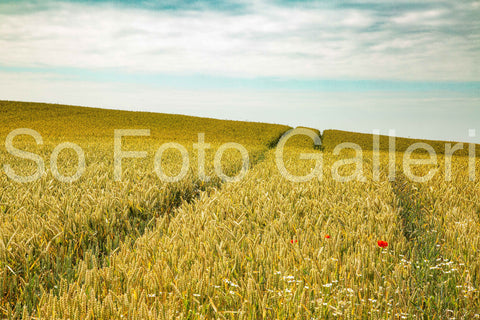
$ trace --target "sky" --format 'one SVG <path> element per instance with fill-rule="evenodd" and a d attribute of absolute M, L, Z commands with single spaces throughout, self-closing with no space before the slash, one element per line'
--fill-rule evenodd
<path fill-rule="evenodd" d="M 379 128 L 384 135 L 393 128 L 398 136 L 480 142 L 480 5 L 480 1 L 414 1 L 408 0 L 284 1 L 245 0 L 237 1 L 117 1 L 97 0 L 53 1 L 1 0 L 0 8 L 0 99 L 57 103 L 119 109 L 185 114 L 226 119 L 257 121 L 317 128 L 369 132 Z M 477 137 L 468 137 L 469 129 L 476 129 Z"/>

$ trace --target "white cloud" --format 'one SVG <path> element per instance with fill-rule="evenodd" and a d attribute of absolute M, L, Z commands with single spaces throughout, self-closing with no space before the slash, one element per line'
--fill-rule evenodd
<path fill-rule="evenodd" d="M 34 67 L 114 68 L 129 72 L 142 72 L 183 74 L 202 73 L 215 75 L 249 77 L 267 76 L 301 78 L 351 78 L 370 79 L 374 78 L 428 80 L 478 80 L 480 75 L 478 45 L 454 29 L 458 25 L 465 29 L 465 24 L 458 20 L 462 12 L 476 10 L 473 6 L 453 8 L 455 16 L 442 7 L 422 11 L 414 10 L 386 16 L 377 10 L 312 6 L 297 7 L 275 6 L 265 2 L 252 2 L 250 11 L 234 14 L 227 11 L 176 11 L 146 10 L 115 6 L 57 2 L 41 10 L 31 9 L 22 14 L 2 13 L 13 11 L 5 5 L 0 6 L 0 65 L 7 66 Z M 472 21 L 471 34 L 478 36 L 478 22 Z M 418 25 L 428 25 L 428 30 L 418 29 Z M 450 33 L 445 32 L 444 27 L 452 28 Z"/>
<path fill-rule="evenodd" d="M 442 9 L 443 10 L 434 9 L 436 10 L 419 11 L 409 12 L 399 16 L 393 18 L 392 20 L 394 23 L 411 26 L 412 25 L 444 25 L 447 23 L 452 22 L 443 18 L 447 15 L 449 11 Z"/>

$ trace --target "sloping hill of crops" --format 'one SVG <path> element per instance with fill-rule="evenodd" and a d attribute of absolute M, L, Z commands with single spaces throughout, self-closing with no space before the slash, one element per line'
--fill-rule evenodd
<path fill-rule="evenodd" d="M 392 160 L 388 152 L 388 137 L 380 137 L 381 147 L 378 157 L 372 151 L 372 136 L 331 130 L 323 132 L 323 148 L 318 148 L 308 136 L 297 136 L 286 144 L 282 161 L 291 176 L 301 177 L 313 172 L 312 178 L 302 182 L 291 182 L 278 167 L 277 140 L 290 128 L 286 126 L 199 118 L 193 117 L 14 102 L 0 102 L 0 116 L 6 125 L 1 129 L 0 142 L 15 128 L 25 127 L 38 131 L 43 137 L 43 144 L 37 145 L 31 136 L 18 136 L 14 143 L 17 148 L 36 153 L 45 160 L 46 173 L 36 182 L 16 183 L 0 170 L 0 313 L 2 317 L 56 319 L 213 319 L 351 319 L 468 319 L 480 317 L 480 265 L 478 257 L 480 242 L 480 186 L 478 180 L 470 181 L 472 169 L 479 175 L 480 165 L 457 152 L 448 162 L 441 142 L 428 142 L 438 152 L 436 164 L 417 165 L 409 172 L 419 176 L 436 175 L 422 183 L 412 181 L 406 173 L 402 154 L 414 140 L 397 139 L 397 157 Z M 53 177 L 49 159 L 57 144 L 67 140 L 85 149 L 86 171 L 76 182 L 64 183 Z M 214 159 L 221 145 L 227 141 L 243 144 L 250 157 L 250 168 L 240 181 L 228 183 L 218 177 Z M 155 167 L 155 153 L 163 143 L 173 141 L 184 146 L 190 158 L 184 178 L 175 183 L 160 180 Z M 114 129 L 150 129 L 150 136 L 124 137 L 122 150 L 147 151 L 146 158 L 124 159 L 121 181 L 114 180 Z M 17 174 L 31 174 L 38 168 L 35 162 L 8 154 L 3 143 L 0 149 L 1 164 L 10 164 Z M 219 169 L 229 176 L 241 175 L 245 166 L 238 150 L 226 150 Z M 182 171 L 182 158 L 176 150 L 162 156 L 163 170 L 171 177 Z M 63 175 L 72 175 L 77 168 L 76 154 L 67 149 L 57 159 Z M 199 133 L 204 133 L 205 142 L 212 144 L 205 152 L 205 166 L 200 169 L 201 156 L 195 144 Z M 335 146 L 343 142 L 357 143 L 362 149 L 361 155 L 351 151 L 333 153 Z M 397 171 L 394 179 L 389 175 L 392 167 Z M 209 179 L 199 177 L 202 171 Z M 420 152 L 415 157 L 426 158 Z"/>
<path fill-rule="evenodd" d="M 77 277 L 77 267 L 86 255 L 93 255 L 101 263 L 123 242 L 132 242 L 147 229 L 155 225 L 155 219 L 169 214 L 182 203 L 192 201 L 203 192 L 210 192 L 222 182 L 215 173 L 213 162 L 214 154 L 222 143 L 229 142 L 241 143 L 249 152 L 251 164 L 255 164 L 289 127 L 278 125 L 221 120 L 175 115 L 120 111 L 46 104 L 0 101 L 0 117 L 3 125 L 0 129 L 0 159 L 2 164 L 9 164 L 17 175 L 26 176 L 34 174 L 38 169 L 34 161 L 17 157 L 7 152 L 5 141 L 7 135 L 17 128 L 28 128 L 36 131 L 43 139 L 43 144 L 37 144 L 31 135 L 18 135 L 14 141 L 14 147 L 38 154 L 45 164 L 45 176 L 31 183 L 18 183 L 7 177 L 3 168 L 0 172 L 0 299 L 0 313 L 8 315 L 32 312 L 43 294 L 57 291 L 61 280 L 69 281 Z M 55 147 L 64 142 L 74 143 L 84 150 L 86 167 L 82 177 L 73 183 L 63 183 L 54 178 L 50 164 L 50 158 Z M 159 179 L 154 170 L 155 153 L 164 142 L 179 142 L 188 152 L 189 164 L 185 177 L 178 182 L 168 183 Z M 124 159 L 122 165 L 123 172 L 121 181 L 114 181 L 114 129 L 150 129 L 150 136 L 132 136 L 123 138 L 122 150 L 146 151 L 146 158 Z M 64 149 L 57 160 L 60 173 L 69 177 L 77 171 L 77 155 L 70 149 Z M 162 168 L 167 175 L 175 176 L 182 168 L 182 159 L 176 150 L 167 150 L 162 157 Z M 237 150 L 226 150 L 221 160 L 223 172 L 232 177 L 243 167 Z M 211 179 L 200 179 L 198 151 L 193 144 L 198 142 L 198 133 L 203 133 L 205 142 L 210 144 L 210 148 L 205 150 L 204 174 Z"/>
<path fill-rule="evenodd" d="M 373 146 L 373 134 L 360 133 L 340 130 L 325 130 L 322 135 L 324 147 L 328 150 L 333 150 L 338 145 L 344 142 L 350 142 L 358 144 L 363 150 L 372 150 Z M 445 154 L 445 145 L 449 143 L 453 146 L 458 142 L 447 141 L 431 140 L 396 137 L 395 140 L 395 150 L 398 152 L 405 152 L 407 148 L 415 143 L 422 142 L 430 145 L 437 154 Z M 385 151 L 389 151 L 389 137 L 385 135 L 379 135 L 379 150 Z M 463 148 L 455 152 L 456 155 L 468 156 L 468 144 L 464 143 Z M 480 156 L 480 145 L 476 145 L 476 156 Z"/>

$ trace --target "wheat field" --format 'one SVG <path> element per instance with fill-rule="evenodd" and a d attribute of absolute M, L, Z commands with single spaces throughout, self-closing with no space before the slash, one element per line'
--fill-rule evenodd
<path fill-rule="evenodd" d="M 315 147 L 311 138 L 298 136 L 289 140 L 285 148 L 284 162 L 289 173 L 301 176 L 313 171 L 315 160 L 300 159 L 304 152 L 322 157 L 323 165 L 316 177 L 306 182 L 291 182 L 277 168 L 276 146 L 281 136 L 292 128 L 280 125 L 54 105 L 0 101 L 1 129 L 0 164 L 8 163 L 17 174 L 30 175 L 37 169 L 35 162 L 14 157 L 6 150 L 4 142 L 7 135 L 16 128 L 31 128 L 41 134 L 44 144 L 36 144 L 32 137 L 18 136 L 15 140 L 16 148 L 36 153 L 44 159 L 47 173 L 35 182 L 16 183 L 0 170 L 0 313 L 2 318 L 49 319 L 469 319 L 480 318 L 480 198 L 480 182 L 469 180 L 469 159 L 462 150 L 452 157 L 452 180 L 446 182 L 444 142 L 430 142 L 437 152 L 438 164 L 414 167 L 413 172 L 419 176 L 436 169 L 438 173 L 428 182 L 414 182 L 405 175 L 402 161 L 407 143 L 420 141 L 398 140 L 393 165 L 397 171 L 395 179 L 389 179 L 388 137 L 380 137 L 379 176 L 373 176 L 376 155 L 372 151 L 371 136 L 332 130 L 323 131 L 321 148 Z M 66 141 L 78 144 L 85 152 L 86 169 L 81 178 L 71 183 L 59 182 L 52 174 L 49 160 L 56 145 Z M 185 179 L 172 183 L 160 181 L 154 170 L 154 153 L 164 142 L 182 143 L 190 158 Z M 250 161 L 245 177 L 237 182 L 225 182 L 215 174 L 214 161 L 215 151 L 228 142 L 240 143 L 248 150 Z M 150 129 L 150 136 L 124 138 L 123 149 L 148 152 L 144 159 L 124 159 L 121 181 L 114 179 L 114 129 Z M 335 174 L 346 176 L 354 173 L 355 163 L 345 164 L 332 171 L 341 160 L 354 157 L 352 150 L 337 154 L 334 147 L 342 142 L 352 142 L 362 146 L 361 177 L 339 182 Z M 221 159 L 222 170 L 229 177 L 242 171 L 240 152 L 228 150 Z M 58 163 L 63 175 L 74 175 L 77 162 L 74 151 L 66 150 L 59 155 Z M 181 170 L 181 157 L 173 151 L 164 153 L 162 165 L 167 174 L 174 175 Z M 211 144 L 205 155 L 205 173 L 210 179 L 199 179 L 198 132 Z M 478 160 L 473 164 L 478 176 L 480 165 Z"/>

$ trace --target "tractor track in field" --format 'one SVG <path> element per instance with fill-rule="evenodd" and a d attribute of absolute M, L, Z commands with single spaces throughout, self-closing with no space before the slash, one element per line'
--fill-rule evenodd
<path fill-rule="evenodd" d="M 126 243 L 127 238 L 120 239 L 115 246 L 107 247 L 102 244 L 100 239 L 100 248 L 96 248 L 97 267 L 102 268 L 109 264 L 110 257 L 116 253 L 123 244 L 129 247 L 133 247 L 138 239 L 144 235 L 147 231 L 155 228 L 158 217 L 167 215 L 167 220 L 163 222 L 168 225 L 171 219 L 175 214 L 176 209 L 180 207 L 184 204 L 188 204 L 193 202 L 200 198 L 201 194 L 205 192 L 210 196 L 222 188 L 223 183 L 220 178 L 211 179 L 207 182 L 200 181 L 196 182 L 193 190 L 176 190 L 173 194 L 172 201 L 158 208 L 157 212 L 147 211 L 143 211 L 133 206 L 130 209 L 128 216 L 129 223 L 136 225 L 136 232 L 128 239 L 130 242 Z M 283 132 L 269 142 L 264 150 L 253 155 L 253 161 L 250 161 L 250 169 L 265 160 L 265 154 L 276 147 L 279 141 L 288 129 Z M 78 259 L 72 261 L 73 269 L 77 270 L 78 267 L 85 258 L 85 253 Z M 60 275 L 55 283 L 50 290 L 59 287 L 62 280 L 64 280 L 64 275 Z M 69 278 L 68 282 L 75 281 L 76 277 Z M 93 223 L 92 228 L 101 228 L 101 225 L 97 226 Z M 34 309 L 36 305 L 32 305 L 30 309 Z M 102 234 L 100 229 L 97 234 Z M 123 234 L 121 231 L 117 233 Z"/>
<path fill-rule="evenodd" d="M 221 189 L 221 188 L 224 183 L 221 179 L 217 178 L 215 179 L 211 179 L 207 182 L 201 181 L 197 181 L 193 190 L 188 190 L 188 192 L 182 192 L 182 190 L 178 190 L 172 198 L 176 199 L 166 206 L 160 208 L 158 212 L 154 212 L 150 214 L 143 214 L 139 217 L 133 209 L 131 216 L 134 219 L 141 219 L 140 223 L 146 224 L 143 227 L 133 240 L 131 244 L 132 246 L 134 244 L 136 239 L 140 238 L 148 229 L 154 228 L 155 223 L 153 223 L 155 218 L 164 215 L 168 215 L 169 218 L 174 216 L 175 210 L 185 204 L 191 203 L 200 198 L 201 194 L 205 192 L 210 196 L 212 194 Z M 280 135 L 267 144 L 265 150 L 253 156 L 253 161 L 250 161 L 250 169 L 260 163 L 265 159 L 265 154 L 270 150 L 275 148 L 281 138 L 289 129 L 280 134 Z M 110 253 L 115 251 L 119 247 L 114 248 L 109 252 L 102 254 L 103 260 L 108 257 Z M 169 223 L 170 219 L 168 219 L 167 224 Z M 99 261 L 103 263 L 105 261 Z"/>
<path fill-rule="evenodd" d="M 441 249 L 442 241 L 442 232 L 435 221 L 435 212 L 431 212 L 433 198 L 417 185 L 408 181 L 404 175 L 400 174 L 391 183 L 396 199 L 394 205 L 401 219 L 403 235 L 407 239 L 409 246 L 404 254 L 405 258 L 411 262 L 411 283 L 410 288 L 417 288 L 416 292 L 412 292 L 408 302 L 417 310 L 416 316 L 423 319 L 439 319 L 447 317 L 449 310 L 455 310 L 455 297 L 448 294 L 446 283 L 453 280 L 436 267 L 443 258 Z"/>

